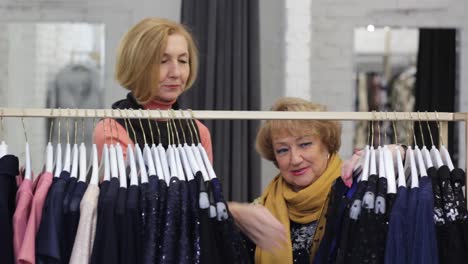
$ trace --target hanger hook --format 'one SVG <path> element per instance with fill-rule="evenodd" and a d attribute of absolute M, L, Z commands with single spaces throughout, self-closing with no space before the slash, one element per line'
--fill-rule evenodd
<path fill-rule="evenodd" d="M 373 148 L 374 144 L 374 124 L 376 117 L 375 110 L 373 110 L 372 113 L 372 117 L 371 132 L 371 137 L 370 146 L 372 146 Z"/>
<path fill-rule="evenodd" d="M 138 121 L 140 125 L 142 132 L 145 145 L 147 145 L 146 134 L 144 129 L 143 126 L 141 119 L 142 118 L 138 118 Z M 132 113 L 133 116 L 137 116 L 136 115 L 135 111 L 137 110 L 133 110 Z M 140 111 L 142 115 L 143 118 L 143 115 L 141 111 L 141 108 Z"/>
<path fill-rule="evenodd" d="M 161 131 L 159 127 L 158 121 L 156 119 L 155 122 L 158 133 L 158 136 L 159 144 L 162 144 L 161 135 Z M 157 111 L 158 110 L 160 117 L 160 119 L 163 119 L 163 116 L 161 111 L 158 107 Z"/>
<path fill-rule="evenodd" d="M 441 134 L 440 123 L 440 122 L 437 111 L 435 111 L 436 119 L 437 128 L 438 128 L 439 139 L 441 143 L 441 145 L 444 145 L 443 138 Z"/>
<path fill-rule="evenodd" d="M 191 116 L 190 120 L 189 120 L 191 125 L 192 125 L 193 128 L 196 136 L 195 138 L 196 138 L 198 144 L 200 143 L 200 139 L 196 128 L 194 123 L 195 117 L 193 113 L 192 109 L 188 109 Z"/>
<path fill-rule="evenodd" d="M 429 134 L 432 146 L 434 146 L 434 143 L 432 134 L 431 129 L 429 123 L 429 116 L 427 111 L 425 111 L 427 118 L 426 122 L 427 126 L 427 127 Z"/>
<path fill-rule="evenodd" d="M 168 110 L 170 114 L 172 117 L 172 123 L 173 129 L 175 132 L 175 133 L 177 140 L 177 144 L 180 145 L 181 143 L 178 132 L 175 120 L 176 118 L 176 117 L 175 113 L 173 109 L 170 109 Z"/>
<path fill-rule="evenodd" d="M 398 144 L 398 138 L 397 133 L 396 124 L 395 124 L 398 119 L 396 112 L 394 111 L 395 118 L 396 119 L 392 120 L 392 125 L 394 132 L 394 139 L 395 144 Z"/>
<path fill-rule="evenodd" d="M 421 112 L 417 111 L 418 118 L 418 122 L 421 136 L 421 141 L 422 139 L 423 146 L 425 146 L 425 142 L 423 132 L 421 121 L 421 118 L 420 113 Z"/>
<path fill-rule="evenodd" d="M 4 114 L 4 108 L 0 108 L 2 109 L 2 114 L 0 116 L 0 124 L 1 128 L 0 129 L 2 131 L 0 131 L 2 135 L 3 138 L 4 136 L 4 122 L 3 118 Z"/>
<path fill-rule="evenodd" d="M 185 119 L 187 124 L 188 129 L 190 134 L 191 140 L 191 142 L 193 145 L 194 141 L 192 130 L 188 119 L 191 117 Z M 181 112 L 181 116 L 184 117 L 185 117 L 184 112 L 185 111 L 180 110 Z"/>
<path fill-rule="evenodd" d="M 126 112 L 126 117 L 128 118 L 128 122 L 132 131 L 134 138 L 134 144 L 137 144 L 137 140 L 135 131 L 132 123 L 129 116 L 130 109 L 126 109 L 125 114 Z"/>
<path fill-rule="evenodd" d="M 415 128 L 414 130 L 415 120 L 414 122 L 415 118 L 414 120 L 411 112 L 410 114 L 411 120 L 411 126 L 410 126 L 414 142 L 414 146 L 418 145 L 417 144 L 417 140 L 415 136 Z"/>
<path fill-rule="evenodd" d="M 113 125 L 114 123 L 114 128 L 116 132 L 117 136 L 117 143 L 121 142 L 120 141 L 120 134 L 118 132 L 117 122 L 115 121 L 114 116 L 115 116 L 114 109 L 111 109 L 111 115 L 114 120 Z"/>
<path fill-rule="evenodd" d="M 183 142 L 185 143 L 187 142 L 184 128 L 183 128 L 181 119 L 183 117 L 182 115 L 182 111 L 181 114 L 181 118 L 180 118 L 178 119 L 180 128 L 181 128 L 182 133 L 183 137 Z M 171 109 L 171 112 L 172 110 L 174 116 L 176 115 L 175 111 Z"/>
<path fill-rule="evenodd" d="M 85 108 L 84 110 L 84 118 L 83 116 L 81 121 L 82 131 L 81 130 L 82 137 L 82 143 L 86 142 L 85 141 L 85 118 L 87 117 L 87 113 Z"/>
<path fill-rule="evenodd" d="M 61 119 L 62 115 L 61 113 L 61 109 L 59 106 L 58 111 L 58 144 L 62 143 L 61 142 Z"/>
<path fill-rule="evenodd" d="M 150 110 L 146 110 L 144 111 L 148 114 L 147 115 L 148 126 L 150 130 L 151 140 L 152 141 L 152 145 L 154 145 L 154 138 L 153 131 L 150 120 Z M 144 112 L 140 113 L 143 115 L 141 116 L 144 116 L 143 113 Z M 141 109 L 139 110 L 142 111 Z"/>
<path fill-rule="evenodd" d="M 124 122 L 125 128 L 126 131 L 128 136 L 130 137 L 128 138 L 131 138 L 130 133 L 130 131 L 128 129 L 127 119 L 123 116 L 123 112 L 122 109 L 119 108 L 117 109 L 120 117 Z"/>
<path fill-rule="evenodd" d="M 28 139 L 25 125 L 24 118 L 25 114 L 24 112 L 24 108 L 23 111 L 23 116 L 21 118 L 23 129 L 26 142 L 26 143 L 29 142 Z"/>
<path fill-rule="evenodd" d="M 53 142 L 51 141 L 52 139 L 53 126 L 54 122 L 53 111 L 55 109 L 51 108 L 51 114 L 50 112 L 51 118 L 50 117 L 51 121 L 49 129 L 49 142 Z"/>
<path fill-rule="evenodd" d="M 71 112 L 70 108 L 67 108 L 67 112 L 66 125 L 66 132 L 67 144 L 69 144 L 70 130 L 69 119 L 70 121 Z"/>

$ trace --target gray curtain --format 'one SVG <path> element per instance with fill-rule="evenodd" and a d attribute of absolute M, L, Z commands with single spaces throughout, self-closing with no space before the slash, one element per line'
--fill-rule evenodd
<path fill-rule="evenodd" d="M 259 4 L 257 0 L 182 0 L 181 21 L 190 29 L 194 36 L 200 53 L 200 65 L 196 83 L 191 89 L 182 95 L 179 101 L 181 108 L 190 108 L 200 110 L 260 110 L 259 39 Z M 226 199 L 238 201 L 250 201 L 260 195 L 260 160 L 258 155 L 255 151 L 255 137 L 259 121 L 234 120 L 202 120 L 209 128 L 212 136 L 214 163 L 214 169 L 222 183 L 224 195 Z"/>

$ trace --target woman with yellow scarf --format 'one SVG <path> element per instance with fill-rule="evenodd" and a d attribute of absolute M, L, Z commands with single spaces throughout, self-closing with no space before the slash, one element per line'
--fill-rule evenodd
<path fill-rule="evenodd" d="M 256 148 L 262 157 L 273 162 L 279 170 L 279 174 L 272 180 L 256 204 L 229 203 L 229 208 L 239 228 L 256 244 L 255 253 L 255 263 L 311 263 L 317 250 L 325 230 L 326 219 L 325 214 L 328 203 L 328 196 L 335 180 L 340 177 L 341 167 L 342 162 L 338 154 L 341 141 L 341 126 L 338 122 L 332 121 L 302 120 L 269 120 L 262 125 L 257 135 Z M 325 107 L 297 98 L 281 98 L 272 107 L 271 111 L 324 111 Z"/>

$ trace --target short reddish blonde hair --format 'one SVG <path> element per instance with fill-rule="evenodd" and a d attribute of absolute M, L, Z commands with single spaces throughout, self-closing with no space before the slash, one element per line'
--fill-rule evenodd
<path fill-rule="evenodd" d="M 115 77 L 121 86 L 131 91 L 139 103 L 144 104 L 151 101 L 157 91 L 152 90 L 151 83 L 159 83 L 159 75 L 152 73 L 159 71 L 159 63 L 167 44 L 169 35 L 180 34 L 186 39 L 188 46 L 190 72 L 185 89 L 189 89 L 193 84 L 197 75 L 198 65 L 198 52 L 194 40 L 186 27 L 181 24 L 166 19 L 156 18 L 146 18 L 135 25 L 125 34 L 120 43 L 117 53 L 117 59 L 115 69 Z"/>
<path fill-rule="evenodd" d="M 287 134 L 296 136 L 311 135 L 318 136 L 327 148 L 330 154 L 338 152 L 341 144 L 341 124 L 335 121 L 321 120 L 268 120 L 262 124 L 257 134 L 256 141 L 256 150 L 265 159 L 275 162 L 275 155 L 273 147 L 273 136 L 280 134 Z M 271 109 L 273 111 L 326 111 L 326 107 L 322 105 L 312 103 L 303 99 L 291 97 L 283 97 L 275 102 Z"/>

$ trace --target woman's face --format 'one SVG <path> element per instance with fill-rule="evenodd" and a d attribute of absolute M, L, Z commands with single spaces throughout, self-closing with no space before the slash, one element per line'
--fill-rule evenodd
<path fill-rule="evenodd" d="M 176 100 L 180 94 L 184 91 L 190 71 L 189 56 L 188 45 L 186 40 L 181 34 L 173 34 L 168 37 L 167 46 L 162 55 L 159 67 L 159 83 L 158 90 L 156 94 L 156 99 L 166 102 L 170 102 Z"/>
<path fill-rule="evenodd" d="M 283 134 L 273 135 L 273 146 L 277 163 L 281 174 L 284 180 L 292 186 L 293 190 L 299 191 L 307 187 L 318 179 L 326 169 L 328 163 L 329 153 L 326 147 L 318 136 L 305 135 L 303 136 L 293 136 L 288 133 L 287 134 Z"/>

